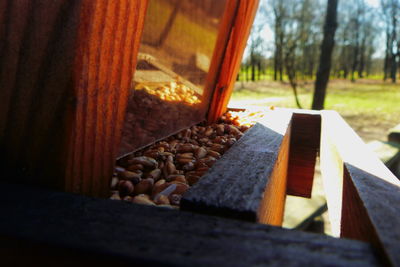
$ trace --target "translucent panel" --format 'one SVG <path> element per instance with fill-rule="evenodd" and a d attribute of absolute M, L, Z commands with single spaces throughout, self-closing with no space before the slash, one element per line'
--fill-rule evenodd
<path fill-rule="evenodd" d="M 208 107 L 209 95 L 204 90 L 210 65 L 217 39 L 219 26 L 225 8 L 226 0 L 150 0 L 146 16 L 132 92 L 129 102 L 121 148 L 120 156 L 170 135 L 182 129 L 204 120 Z"/>

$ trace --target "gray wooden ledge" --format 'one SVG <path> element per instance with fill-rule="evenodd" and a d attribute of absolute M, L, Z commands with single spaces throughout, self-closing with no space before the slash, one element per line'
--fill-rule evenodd
<path fill-rule="evenodd" d="M 251 223 L 179 211 L 139 205 L 125 202 L 91 198 L 77 195 L 48 191 L 20 185 L 0 184 L 0 238 L 1 246 L 0 255 L 3 266 L 16 265 L 52 265 L 63 266 L 97 264 L 114 266 L 129 265 L 202 266 L 252 266 L 256 265 L 275 266 L 323 265 L 348 266 L 375 266 L 379 264 L 371 247 L 366 243 L 283 229 L 271 226 Z"/>

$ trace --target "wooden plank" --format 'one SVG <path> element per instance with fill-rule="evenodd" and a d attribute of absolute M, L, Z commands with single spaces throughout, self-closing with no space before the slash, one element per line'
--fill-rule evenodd
<path fill-rule="evenodd" d="M 133 73 L 147 2 L 139 0 L 94 1 L 70 1 L 66 0 L 42 1 L 27 0 L 29 1 L 6 1 L 4 14 L 0 18 L 2 22 L 0 37 L 3 41 L 0 47 L 0 98 L 2 102 L 0 109 L 0 138 L 1 170 L 12 175 L 16 173 L 20 182 L 46 185 L 55 189 L 106 197 L 121 133 L 121 129 Z"/>
<path fill-rule="evenodd" d="M 225 112 L 231 95 L 233 91 L 234 85 L 240 66 L 242 58 L 247 42 L 258 6 L 259 2 L 258 0 L 241 0 L 237 9 L 235 18 L 230 36 L 224 55 L 221 67 L 219 69 L 219 75 L 217 79 L 217 83 L 215 84 L 208 114 L 208 122 L 214 122 Z"/>
<path fill-rule="evenodd" d="M 334 215 L 335 221 L 334 227 L 337 234 L 340 230 L 340 236 L 367 241 L 373 244 L 380 252 L 383 257 L 393 266 L 400 266 L 400 247 L 399 243 L 400 237 L 400 195 L 400 182 L 365 145 L 362 141 L 337 113 L 332 111 L 322 111 L 322 145 L 331 148 L 330 153 L 325 149 L 321 149 L 321 167 L 326 166 L 322 172 L 324 178 L 329 184 L 324 184 L 328 199 L 328 206 L 330 213 Z M 344 201 L 333 206 L 342 196 Z"/>
<path fill-rule="evenodd" d="M 202 102 L 206 105 L 210 106 L 211 104 L 213 95 L 216 88 L 223 65 L 226 60 L 226 53 L 233 29 L 239 6 L 240 1 L 236 0 L 232 1 L 226 1 L 224 12 L 224 14 L 221 20 L 218 31 L 218 35 L 211 61 L 206 80 L 204 88 L 203 97 L 206 101 Z"/>
<path fill-rule="evenodd" d="M 316 160 L 320 145 L 321 121 L 321 117 L 319 113 L 310 111 L 295 111 L 292 118 L 290 148 L 289 165 L 287 183 L 287 193 L 291 195 L 310 198 L 311 196 Z"/>
<path fill-rule="evenodd" d="M 283 212 L 286 193 L 286 179 L 289 150 L 290 130 L 289 126 L 292 114 L 290 111 L 281 110 L 279 111 L 271 111 L 265 115 L 265 119 L 256 124 L 233 146 L 223 156 L 200 181 L 188 190 L 183 197 L 181 203 L 181 209 L 245 220 L 278 225 L 282 225 Z"/>
<path fill-rule="evenodd" d="M 331 237 L 284 229 L 271 226 L 230 220 L 222 218 L 134 204 L 126 202 L 98 199 L 65 193 L 54 192 L 17 185 L 0 184 L 0 239 L 2 264 L 7 266 L 44 265 L 64 266 L 94 264 L 118 266 L 136 265 L 201 266 L 275 266 L 283 264 L 290 266 L 308 265 L 317 266 L 378 266 L 379 262 L 370 246 L 364 243 L 352 240 L 336 239 Z"/>

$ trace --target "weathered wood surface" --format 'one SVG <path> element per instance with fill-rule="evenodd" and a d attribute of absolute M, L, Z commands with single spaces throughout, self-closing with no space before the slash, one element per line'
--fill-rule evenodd
<path fill-rule="evenodd" d="M 400 182 L 371 151 L 369 151 L 362 141 L 337 113 L 332 111 L 322 111 L 322 128 L 321 169 L 324 181 L 324 186 L 326 191 L 333 232 L 337 235 L 369 242 L 379 249 L 381 254 L 394 266 L 400 266 L 400 188 Z"/>
<path fill-rule="evenodd" d="M 52 1 L 36 0 L 26 1 L 1 1 L 0 18 L 0 97 L 0 153 L 1 171 L 18 175 L 18 182 L 40 184 L 59 189 L 93 195 L 106 195 L 120 138 L 129 89 L 131 85 L 147 0 L 82 1 L 56 0 Z M 13 180 L 12 176 L 6 176 Z"/>
<path fill-rule="evenodd" d="M 0 184 L 0 225 L 1 261 L 4 266 L 49 265 L 65 266 L 89 264 L 94 264 L 118 266 L 133 265 L 200 266 L 283 266 L 333 266 L 378 266 L 379 262 L 370 246 L 366 243 L 295 231 L 264 225 L 153 207 L 124 202 L 91 198 L 65 193 L 52 192 L 20 185 Z"/>
<path fill-rule="evenodd" d="M 265 119 L 255 125 L 233 146 L 223 156 L 209 171 L 202 179 L 185 193 L 181 202 L 181 209 L 251 221 L 256 221 L 276 225 L 281 225 L 286 194 L 286 180 L 289 151 L 290 130 L 289 126 L 292 115 L 290 111 L 272 111 L 266 114 Z"/>
<path fill-rule="evenodd" d="M 308 111 L 294 111 L 292 119 L 291 128 L 290 151 L 287 184 L 287 193 L 291 195 L 310 198 L 311 196 L 316 161 L 320 146 L 321 118 L 320 114 L 318 112 Z"/>
<path fill-rule="evenodd" d="M 216 79 L 207 84 L 212 85 L 213 91 L 208 116 L 208 122 L 214 122 L 225 112 L 232 93 L 243 55 L 259 3 L 259 0 L 240 0 L 235 11 L 235 15 L 232 28 L 230 28 L 229 39 L 227 44 L 224 48 L 224 54 L 222 63 L 217 70 L 218 75 Z M 228 1 L 228 5 L 232 6 L 234 1 Z"/>

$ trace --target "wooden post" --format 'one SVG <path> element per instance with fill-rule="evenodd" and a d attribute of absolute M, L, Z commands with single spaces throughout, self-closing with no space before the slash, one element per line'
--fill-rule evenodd
<path fill-rule="evenodd" d="M 48 186 L 52 188 L 96 196 L 106 196 L 115 158 L 115 153 L 119 143 L 131 81 L 133 76 L 147 2 L 142 0 L 112 0 L 108 1 L 96 0 L 76 1 L 62 0 L 44 1 L 27 0 L 25 1 L 1 1 L 0 18 L 0 98 L 2 102 L 0 109 L 0 139 L 1 169 L 12 176 L 12 182 L 28 183 Z"/>
<path fill-rule="evenodd" d="M 219 74 L 211 100 L 208 115 L 208 122 L 215 122 L 225 111 L 233 90 L 237 74 L 239 70 L 244 50 L 246 46 L 247 42 L 258 6 L 258 0 L 241 0 L 238 5 L 235 19 L 233 23 L 232 29 L 228 43 L 226 47 L 223 60 L 219 72 Z"/>
<path fill-rule="evenodd" d="M 320 144 L 321 118 L 320 114 L 317 112 L 305 110 L 300 110 L 293 113 L 291 129 L 290 149 L 287 188 L 287 193 L 291 195 L 310 198 L 311 196 L 316 162 L 317 154 L 319 150 Z"/>

